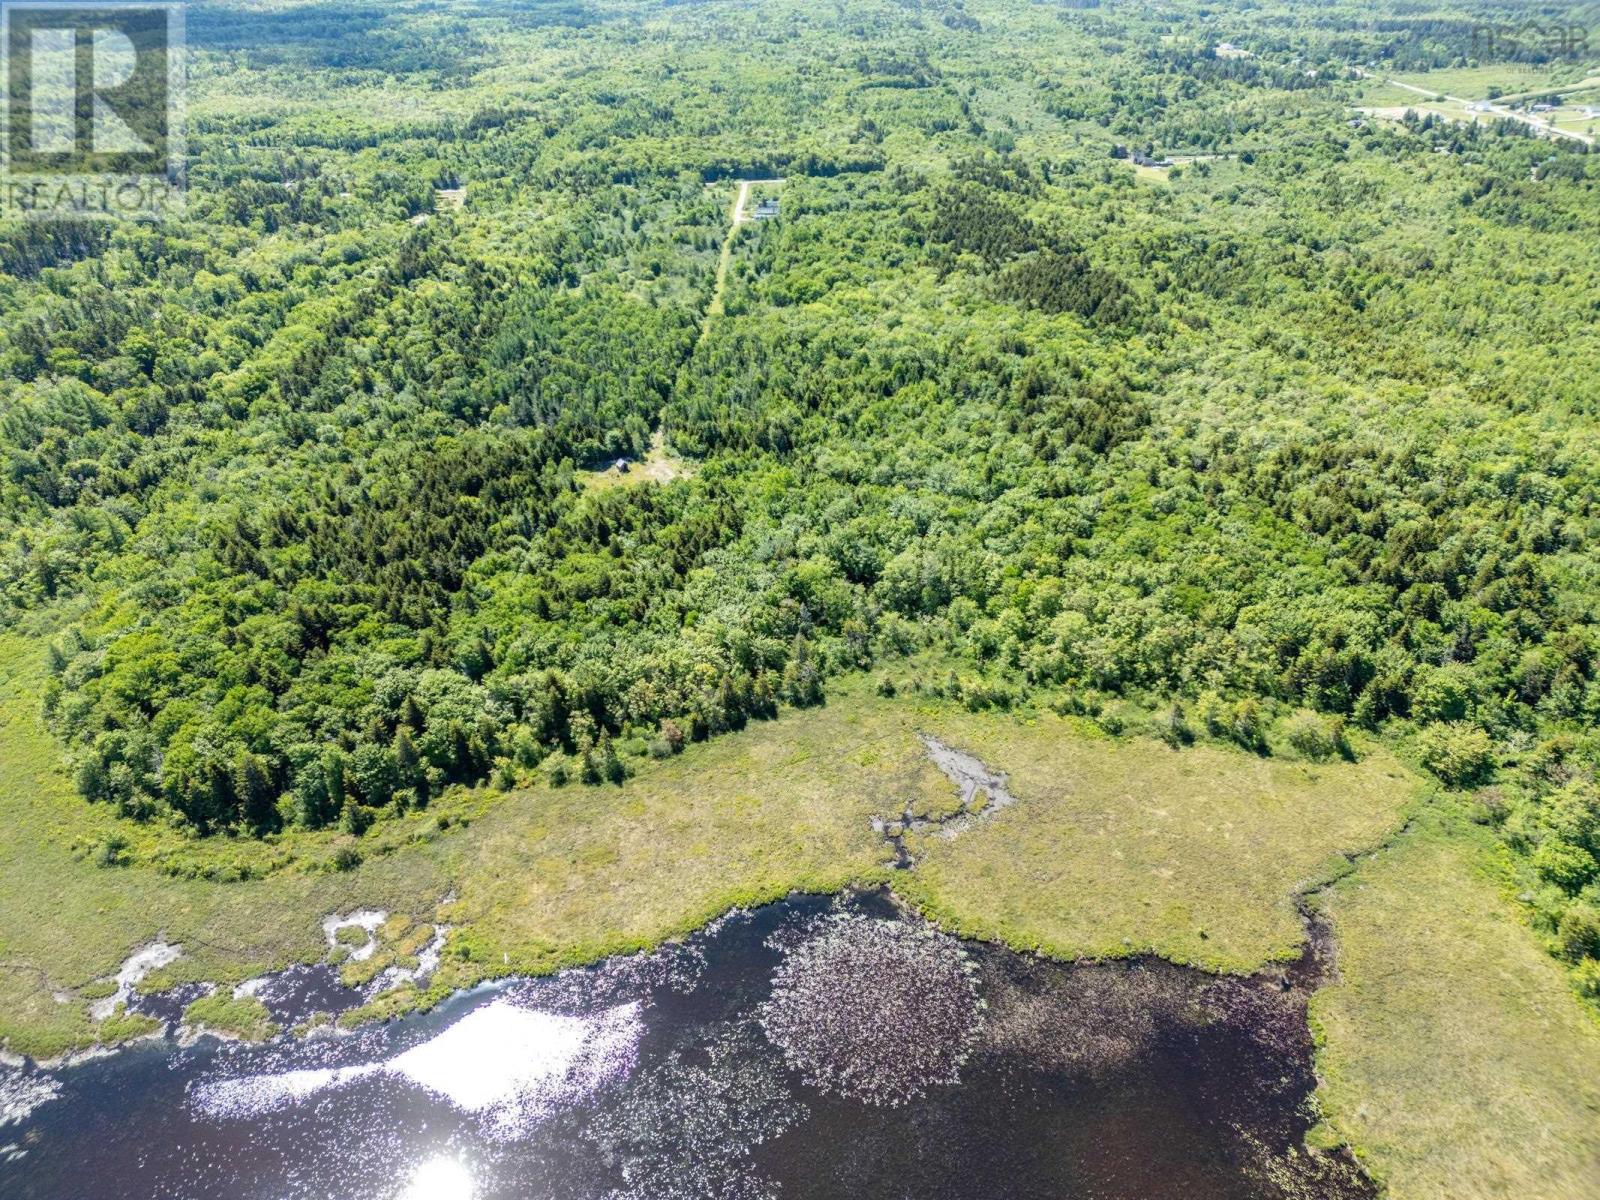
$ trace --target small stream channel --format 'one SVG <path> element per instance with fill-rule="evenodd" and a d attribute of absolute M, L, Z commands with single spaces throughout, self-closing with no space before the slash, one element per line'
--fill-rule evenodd
<path fill-rule="evenodd" d="M 681 944 L 540 980 L 512 980 L 458 996 L 436 1011 L 345 1035 L 264 1044 L 150 1042 L 62 1071 L 0 1069 L 0 1192 L 9 1200 L 323 1200 L 554 1200 L 664 1200 L 1116 1198 L 1356 1200 L 1375 1193 L 1346 1157 L 1303 1150 L 1313 1078 L 1304 1006 L 1323 969 L 1317 937 L 1299 964 L 1246 979 L 1221 979 L 1154 960 L 1067 966 L 943 936 L 900 910 L 886 892 L 827 898 L 805 896 L 725 918 Z M 302 968 L 259 992 L 278 1010 L 341 1005 L 346 998 L 327 968 Z"/>
<path fill-rule="evenodd" d="M 921 817 L 909 807 L 896 816 L 872 818 L 872 828 L 892 848 L 894 868 L 901 870 L 909 869 L 916 864 L 907 842 L 907 834 L 935 833 L 946 838 L 953 838 L 1015 803 L 1017 798 L 1007 790 L 1006 776 L 992 771 L 976 756 L 949 746 L 929 734 L 919 734 L 929 761 L 945 774 L 957 790 L 958 806 L 954 811 L 941 817 Z"/>

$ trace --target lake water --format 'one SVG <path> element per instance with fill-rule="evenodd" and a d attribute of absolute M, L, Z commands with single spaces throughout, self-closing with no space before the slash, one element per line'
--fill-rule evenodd
<path fill-rule="evenodd" d="M 8 1200 L 284 1200 L 787 1199 L 885 1200 L 1355 1198 L 1375 1193 L 1345 1158 L 1301 1151 L 1312 1082 L 1304 1002 L 1317 962 L 1247 980 L 1221 980 L 1157 962 L 1064 966 L 938 935 L 875 894 L 836 899 L 806 897 L 725 918 L 681 945 L 544 980 L 510 982 L 459 996 L 435 1012 L 344 1036 L 260 1045 L 148 1043 L 65 1071 L 6 1073 L 0 1085 L 10 1123 L 0 1127 L 0 1194 Z M 349 1000 L 326 974 L 305 968 L 263 996 L 288 1016 L 296 1006 L 338 1007 Z"/>

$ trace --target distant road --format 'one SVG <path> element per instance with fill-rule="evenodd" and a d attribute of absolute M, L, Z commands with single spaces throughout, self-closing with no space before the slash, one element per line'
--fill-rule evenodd
<path fill-rule="evenodd" d="M 1518 121 L 1547 136 L 1568 138 L 1589 146 L 1595 145 L 1595 138 L 1578 132 L 1561 129 L 1553 125 L 1487 100 L 1472 100 L 1409 84 L 1393 78 L 1380 77 L 1360 68 L 1352 68 L 1358 76 L 1365 78 L 1375 78 L 1396 87 L 1429 98 L 1437 97 L 1466 106 L 1475 104 L 1486 106 L 1481 111 Z"/>

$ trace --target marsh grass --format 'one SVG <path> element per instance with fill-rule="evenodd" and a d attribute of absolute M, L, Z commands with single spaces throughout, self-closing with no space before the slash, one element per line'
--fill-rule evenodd
<path fill-rule="evenodd" d="M 1320 1043 L 1321 1102 L 1331 1125 L 1357 1148 L 1368 1169 L 1387 1185 L 1392 1200 L 1585 1200 L 1600 1193 L 1600 1024 L 1571 991 L 1564 973 L 1519 920 L 1489 835 L 1466 821 L 1433 811 L 1388 849 L 1333 886 L 1324 904 L 1336 934 L 1338 977 L 1312 1000 L 1312 1018 Z"/>
<path fill-rule="evenodd" d="M 228 989 L 220 989 L 196 1000 L 187 1007 L 184 1014 L 185 1023 L 196 1028 L 252 1042 L 266 1041 L 280 1031 L 263 1002 L 251 996 L 234 997 Z"/>
<path fill-rule="evenodd" d="M 1382 749 L 1369 747 L 1360 762 L 1309 763 L 1251 755 L 1209 744 L 1175 751 L 1154 739 L 1094 737 L 1083 721 L 1043 714 L 1028 720 L 989 715 L 939 719 L 932 732 L 1005 772 L 1020 802 L 954 839 L 924 838 L 917 871 L 895 879 L 900 892 L 951 929 L 1065 958 L 1112 958 L 1147 953 L 1216 971 L 1243 973 L 1298 956 L 1305 935 L 1295 905 L 1296 892 L 1335 871 L 1345 855 L 1378 844 L 1399 826 L 1416 793 L 1416 779 Z"/>

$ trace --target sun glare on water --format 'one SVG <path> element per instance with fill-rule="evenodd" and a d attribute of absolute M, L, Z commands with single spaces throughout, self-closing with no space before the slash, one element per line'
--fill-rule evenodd
<path fill-rule="evenodd" d="M 476 1188 L 472 1173 L 466 1165 L 457 1159 L 440 1157 L 427 1160 L 416 1168 L 408 1185 L 397 1195 L 397 1200 L 474 1200 Z"/>

